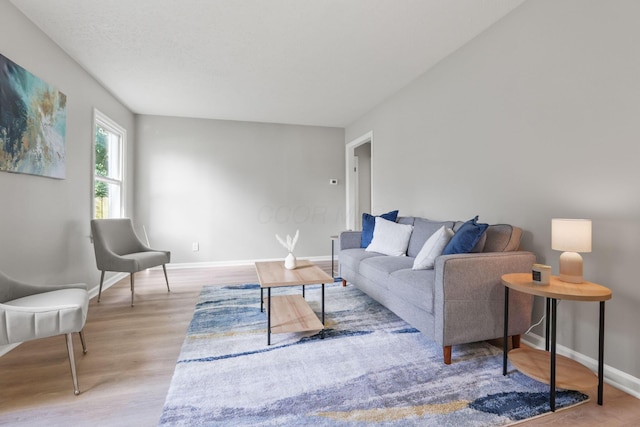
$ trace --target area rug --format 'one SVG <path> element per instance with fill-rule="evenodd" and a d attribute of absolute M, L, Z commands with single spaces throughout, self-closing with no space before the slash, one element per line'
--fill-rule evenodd
<path fill-rule="evenodd" d="M 317 333 L 272 335 L 272 344 L 267 347 L 266 314 L 260 311 L 260 290 L 257 284 L 237 286 L 208 286 L 203 289 L 178 360 L 159 424 L 163 426 L 413 426 L 497 426 L 511 424 L 549 412 L 548 386 L 526 377 L 510 366 L 508 376 L 502 376 L 502 351 L 485 342 L 453 346 L 453 364 L 443 364 L 441 347 L 356 288 L 332 284 L 326 286 L 326 329 L 323 335 Z M 557 410 L 588 401 L 588 396 L 575 391 L 558 390 L 556 404 Z M 306 299 L 317 314 L 321 310 L 320 285 L 306 287 Z M 300 292 L 298 288 L 286 288 L 276 292 Z"/>

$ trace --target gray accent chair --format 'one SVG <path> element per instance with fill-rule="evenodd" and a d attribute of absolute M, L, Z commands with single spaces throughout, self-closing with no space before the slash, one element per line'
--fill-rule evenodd
<path fill-rule="evenodd" d="M 82 330 L 87 316 L 89 300 L 86 283 L 51 286 L 26 284 L 15 280 L 0 272 L 0 345 L 7 345 L 59 335 L 65 335 L 75 395 L 80 393 L 78 385 L 72 338 L 72 333 L 79 332 L 84 354 L 87 350 Z"/>
<path fill-rule="evenodd" d="M 134 230 L 132 220 L 128 218 L 119 218 L 115 219 L 95 219 L 91 221 L 91 228 L 97 267 L 101 272 L 98 300 L 100 302 L 103 283 L 106 271 L 121 272 L 130 272 L 131 300 L 131 306 L 134 307 L 134 273 L 153 267 L 162 265 L 168 291 L 170 291 L 166 268 L 166 264 L 170 262 L 170 252 L 152 249 L 147 246 L 139 239 Z"/>

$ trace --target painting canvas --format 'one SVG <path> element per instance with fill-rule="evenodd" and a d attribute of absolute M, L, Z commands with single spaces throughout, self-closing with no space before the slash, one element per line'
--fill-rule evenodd
<path fill-rule="evenodd" d="M 17 64 L 0 54 L 0 170 L 4 171 L 46 176 L 61 179 L 65 178 L 66 99 L 65 95 Z"/>

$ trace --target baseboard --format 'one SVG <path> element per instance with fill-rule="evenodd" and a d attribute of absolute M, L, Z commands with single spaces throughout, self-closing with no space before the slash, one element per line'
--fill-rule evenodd
<path fill-rule="evenodd" d="M 624 372 L 610 366 L 604 363 L 604 382 L 633 396 L 640 399 L 640 379 L 632 376 Z M 598 361 L 582 354 L 562 345 L 557 345 L 557 353 L 576 361 L 582 364 L 597 374 L 598 365 Z M 545 349 L 545 339 L 537 334 L 530 333 L 522 337 L 522 342 L 533 348 L 541 349 Z"/>
<path fill-rule="evenodd" d="M 189 263 L 171 263 L 166 265 L 166 269 L 182 269 L 195 268 L 218 267 L 248 266 L 253 266 L 255 262 L 278 261 L 282 261 L 284 258 L 269 258 L 265 259 L 237 260 L 205 262 Z M 323 256 L 307 257 L 301 256 L 297 258 L 308 260 L 314 262 L 327 261 L 331 261 L 331 256 Z M 157 269 L 162 267 L 153 267 Z M 333 260 L 337 260 L 336 256 Z"/>
<path fill-rule="evenodd" d="M 125 278 L 130 274 L 127 273 L 117 273 L 112 276 L 103 282 L 103 292 L 108 289 L 119 281 Z M 93 287 L 88 290 L 89 296 L 90 299 L 97 296 L 99 292 L 99 283 Z"/>
<path fill-rule="evenodd" d="M 13 343 L 15 344 L 3 345 L 5 346 L 0 346 L 0 357 L 8 353 L 12 350 L 19 346 L 22 343 Z"/>

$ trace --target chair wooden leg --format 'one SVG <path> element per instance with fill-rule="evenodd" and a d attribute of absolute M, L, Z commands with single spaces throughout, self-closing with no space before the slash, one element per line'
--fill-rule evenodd
<path fill-rule="evenodd" d="M 168 279 L 166 268 L 166 265 L 164 264 L 162 265 L 166 282 L 168 291 L 169 293 L 170 291 Z"/>
<path fill-rule="evenodd" d="M 74 389 L 74 394 L 79 396 L 80 392 L 78 385 L 75 361 L 73 347 L 72 336 L 73 335 L 70 333 L 65 334 L 69 359 L 69 361 L 71 370 Z"/>
<path fill-rule="evenodd" d="M 342 286 L 345 287 L 347 286 L 347 281 L 344 279 L 342 279 Z"/>
<path fill-rule="evenodd" d="M 511 337 L 512 341 L 512 347 L 513 349 L 520 348 L 520 345 L 521 335 L 514 335 Z"/>
<path fill-rule="evenodd" d="M 105 274 L 105 273 L 104 269 L 101 273 L 101 276 L 99 288 L 99 293 L 97 301 L 99 303 L 100 301 L 102 288 Z"/>
<path fill-rule="evenodd" d="M 444 362 L 446 365 L 450 365 L 451 364 L 452 352 L 452 346 L 450 345 L 448 346 L 443 346 L 443 350 Z"/>
<path fill-rule="evenodd" d="M 131 305 L 133 308 L 134 304 L 134 273 L 130 273 L 130 277 L 131 293 Z"/>

